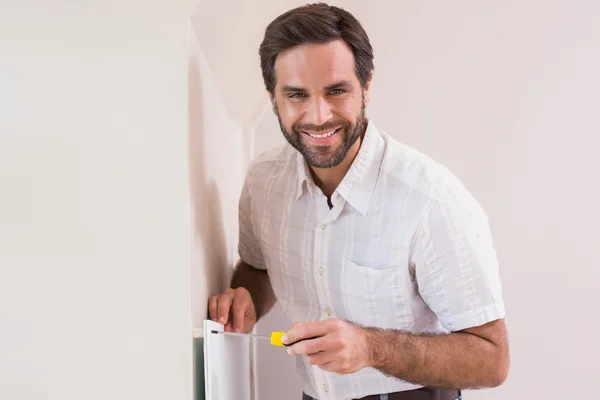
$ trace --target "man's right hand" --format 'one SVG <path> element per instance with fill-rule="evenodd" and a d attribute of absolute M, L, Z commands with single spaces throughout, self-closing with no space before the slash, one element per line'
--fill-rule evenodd
<path fill-rule="evenodd" d="M 209 316 L 211 320 L 224 325 L 224 330 L 227 332 L 250 333 L 255 325 L 257 318 L 255 307 L 249 291 L 241 286 L 235 289 L 230 288 L 220 295 L 210 297 L 208 302 Z"/>

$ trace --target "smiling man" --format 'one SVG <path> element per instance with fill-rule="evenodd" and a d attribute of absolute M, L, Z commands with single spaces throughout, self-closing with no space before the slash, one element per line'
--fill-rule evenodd
<path fill-rule="evenodd" d="M 294 323 L 284 338 L 289 353 L 297 358 L 298 371 L 304 382 L 304 399 L 461 399 L 461 389 L 494 387 L 502 384 L 508 375 L 509 357 L 498 263 L 485 213 L 461 182 L 446 168 L 413 148 L 398 142 L 374 125 L 365 113 L 373 70 L 373 51 L 367 35 L 358 21 L 345 10 L 324 4 L 313 4 L 290 10 L 274 20 L 267 28 L 259 51 L 263 78 L 286 144 L 259 155 L 250 165 L 239 203 L 239 261 L 229 290 L 209 299 L 209 318 L 224 324 L 226 331 L 251 332 L 256 322 L 277 300 Z M 288 393 L 281 398 L 294 398 Z"/>

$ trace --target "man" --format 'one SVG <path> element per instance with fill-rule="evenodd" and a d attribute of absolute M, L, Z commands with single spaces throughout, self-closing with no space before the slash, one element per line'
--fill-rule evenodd
<path fill-rule="evenodd" d="M 283 338 L 289 353 L 296 356 L 298 369 L 304 382 L 304 399 L 460 399 L 460 389 L 498 386 L 507 378 L 509 359 L 498 265 L 484 211 L 450 171 L 417 151 L 398 142 L 379 129 L 365 116 L 373 68 L 373 51 L 366 33 L 350 12 L 324 4 L 312 4 L 288 11 L 268 25 L 260 50 L 263 78 L 287 144 L 264 153 L 251 162 L 239 203 L 240 238 L 239 245 L 240 262 L 227 292 L 209 299 L 209 318 L 224 324 L 226 331 L 249 332 L 277 300 L 295 323 Z"/>

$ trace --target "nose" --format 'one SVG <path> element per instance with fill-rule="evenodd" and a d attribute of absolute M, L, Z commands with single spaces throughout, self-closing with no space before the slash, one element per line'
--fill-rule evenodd
<path fill-rule="evenodd" d="M 321 126 L 332 118 L 333 114 L 332 113 L 330 104 L 326 100 L 321 97 L 314 96 L 313 100 L 311 103 L 310 108 L 307 114 L 309 121 L 313 124 L 317 126 Z"/>

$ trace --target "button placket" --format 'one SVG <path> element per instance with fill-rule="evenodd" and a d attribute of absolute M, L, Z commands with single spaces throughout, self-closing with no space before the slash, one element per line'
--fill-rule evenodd
<path fill-rule="evenodd" d="M 321 310 L 322 319 L 333 318 L 332 302 L 330 296 L 328 280 L 328 276 L 325 272 L 325 260 L 319 259 L 318 265 L 315 265 L 316 269 L 316 273 L 315 278 L 319 284 L 320 291 L 318 289 L 319 297 L 319 301 L 321 305 Z M 320 227 L 321 231 L 321 235 L 316 235 L 316 240 L 322 239 L 321 240 L 325 241 L 326 233 L 331 232 L 332 227 L 325 224 Z"/>
<path fill-rule="evenodd" d="M 329 318 L 332 314 L 330 295 L 328 291 L 328 275 L 326 270 L 327 266 L 327 250 L 326 246 L 328 234 L 332 231 L 331 221 L 326 220 L 327 214 L 325 213 L 318 216 L 317 221 L 318 221 L 314 231 L 314 257 L 313 274 L 317 288 L 317 294 L 320 311 L 321 319 Z M 329 399 L 333 397 L 333 392 L 328 382 L 326 371 L 321 370 L 318 366 L 313 366 L 313 373 L 318 386 L 319 397 L 323 399 Z"/>
<path fill-rule="evenodd" d="M 325 264 L 323 244 L 326 238 L 327 225 L 325 224 L 316 227 L 315 232 L 314 260 L 313 274 L 317 287 L 318 300 L 322 311 L 323 307 L 327 307 L 329 303 L 327 299 L 327 278 L 325 272 Z"/>
<path fill-rule="evenodd" d="M 328 382 L 327 372 L 323 370 L 316 366 L 313 366 L 313 370 L 315 375 L 316 381 L 319 382 L 317 389 L 321 398 L 326 399 L 330 399 L 333 395 L 332 390 Z"/>

